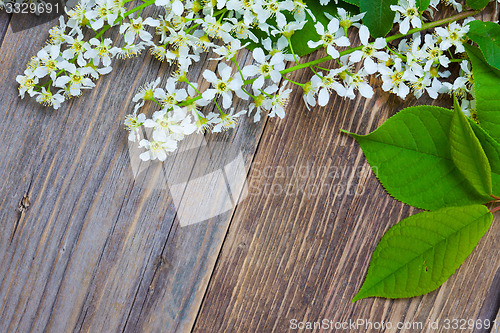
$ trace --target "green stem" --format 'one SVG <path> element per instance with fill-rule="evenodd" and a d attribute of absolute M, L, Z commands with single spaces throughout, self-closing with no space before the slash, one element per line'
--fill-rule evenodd
<path fill-rule="evenodd" d="M 452 53 L 450 48 L 447 49 L 449 50 L 447 50 L 450 56 L 450 60 L 455 59 Z"/>
<path fill-rule="evenodd" d="M 397 52 L 390 47 L 388 45 L 386 48 L 392 53 L 394 54 L 405 61 L 407 61 L 407 57 Z"/>
<path fill-rule="evenodd" d="M 240 75 L 243 82 L 245 81 L 245 79 L 243 75 L 242 71 L 238 63 L 235 59 L 235 58 L 234 56 L 231 60 L 236 66 L 238 70 Z"/>
<path fill-rule="evenodd" d="M 491 215 L 492 214 L 500 210 L 500 206 L 495 207 L 494 209 L 490 210 Z"/>
<path fill-rule="evenodd" d="M 217 22 L 220 23 L 224 17 L 226 13 L 229 10 L 225 9 L 222 9 L 220 15 L 220 17 L 219 17 Z"/>
<path fill-rule="evenodd" d="M 242 71 L 239 65 L 235 59 L 234 56 L 231 60 L 236 66 L 240 74 L 241 78 L 243 82 L 244 83 L 245 81 Z M 244 90 L 243 86 L 242 86 L 241 90 L 245 93 L 251 97 L 255 99 L 256 97 L 249 92 L 245 89 Z M 246 84 L 242 84 L 244 85 Z"/>
<path fill-rule="evenodd" d="M 130 10 L 125 13 L 124 14 L 122 18 L 117 18 L 114 23 L 115 24 L 120 23 L 124 20 L 123 19 L 138 11 L 142 11 L 142 9 L 151 5 L 155 3 L 155 0 L 147 0 L 149 1 L 145 2 L 141 5 L 134 8 Z M 108 25 L 105 25 L 100 31 L 100 32 L 96 34 L 95 38 L 99 38 L 112 26 Z"/>
<path fill-rule="evenodd" d="M 291 52 L 296 63 L 298 64 L 299 62 L 293 49 L 292 42 L 291 43 L 291 39 L 288 35 L 286 38 L 287 38 L 290 49 Z"/>
<path fill-rule="evenodd" d="M 162 108 L 163 108 L 163 105 L 159 102 L 153 97 L 152 99 L 156 104 Z"/>
<path fill-rule="evenodd" d="M 194 86 L 191 82 L 187 81 L 186 81 L 190 87 L 191 86 L 199 95 L 203 94 L 195 87 L 197 86 Z"/>
<path fill-rule="evenodd" d="M 192 26 L 185 31 L 186 34 L 188 34 L 194 29 L 200 25 L 200 23 L 199 23 L 197 24 L 196 24 Z"/>
<path fill-rule="evenodd" d="M 215 103 L 220 113 L 221 114 L 223 114 L 224 113 L 218 103 L 216 99 L 214 98 L 213 100 Z"/>
<path fill-rule="evenodd" d="M 314 66 L 320 70 L 329 71 L 331 70 L 329 69 L 318 66 Z"/>
<path fill-rule="evenodd" d="M 269 98 L 272 98 L 273 96 L 265 92 L 264 90 L 260 89 L 258 90 Z"/>
<path fill-rule="evenodd" d="M 177 105 L 181 107 L 186 106 L 197 100 L 201 99 L 202 97 L 201 93 L 200 95 L 194 97 L 190 99 L 185 100 L 185 101 L 178 104 Z"/>
<path fill-rule="evenodd" d="M 284 77 L 285 79 L 292 83 L 302 87 L 303 89 L 305 85 L 306 84 L 302 84 L 289 79 L 286 77 Z"/>

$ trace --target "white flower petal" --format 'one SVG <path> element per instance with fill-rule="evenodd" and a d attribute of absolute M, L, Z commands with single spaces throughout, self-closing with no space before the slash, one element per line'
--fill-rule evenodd
<path fill-rule="evenodd" d="M 362 59 L 363 53 L 361 50 L 357 50 L 352 53 L 351 52 L 350 58 L 349 58 L 351 62 L 356 63 L 360 61 Z"/>
<path fill-rule="evenodd" d="M 202 95 L 203 99 L 207 100 L 211 100 L 215 97 L 216 91 L 215 89 L 206 89 L 208 90 L 204 91 Z"/>
<path fill-rule="evenodd" d="M 366 71 L 368 74 L 372 74 L 378 71 L 378 65 L 370 58 L 366 58 L 364 62 L 364 67 Z"/>
<path fill-rule="evenodd" d="M 345 36 L 338 37 L 340 38 L 335 39 L 335 44 L 339 46 L 349 46 L 350 44 L 350 43 L 349 39 Z"/>
<path fill-rule="evenodd" d="M 411 23 L 414 28 L 421 28 L 422 24 L 420 18 L 416 16 L 411 19 Z"/>
<path fill-rule="evenodd" d="M 229 92 L 222 94 L 223 100 L 223 107 L 227 109 L 231 106 L 232 102 L 232 94 Z"/>
<path fill-rule="evenodd" d="M 264 63 L 265 61 L 265 55 L 262 49 L 260 48 L 255 48 L 253 52 L 253 58 L 259 63 Z"/>
<path fill-rule="evenodd" d="M 316 30 L 318 34 L 322 36 L 325 32 L 324 27 L 320 22 L 317 22 L 315 25 Z"/>
<path fill-rule="evenodd" d="M 338 31 L 339 27 L 339 20 L 336 18 L 332 18 L 328 24 L 327 28 L 328 30 L 331 34 L 335 34 Z"/>
<path fill-rule="evenodd" d="M 368 84 L 363 82 L 359 85 L 358 89 L 363 97 L 367 98 L 371 98 L 373 96 L 374 92 L 370 85 L 368 85 Z"/>
<path fill-rule="evenodd" d="M 329 93 L 326 88 L 325 90 L 324 88 L 320 90 L 318 96 L 318 105 L 323 106 L 325 106 L 328 102 L 330 95 L 329 97 Z"/>
<path fill-rule="evenodd" d="M 327 54 L 328 54 L 333 58 L 335 59 L 339 57 L 340 55 L 338 51 L 331 45 L 328 45 L 327 48 Z"/>
<path fill-rule="evenodd" d="M 408 31 L 410 27 L 410 23 L 408 18 L 405 18 L 400 24 L 399 29 L 402 34 L 406 34 Z"/>
<path fill-rule="evenodd" d="M 218 68 L 218 70 L 222 80 L 224 81 L 228 81 L 231 76 L 232 70 L 232 68 L 224 63 L 219 63 Z"/>
<path fill-rule="evenodd" d="M 374 47 L 377 49 L 381 49 L 386 47 L 387 43 L 385 39 L 385 38 L 380 37 L 376 39 L 374 43 Z"/>
<path fill-rule="evenodd" d="M 364 26 L 366 25 L 361 25 L 359 29 L 359 35 L 361 42 L 363 45 L 367 45 L 370 35 L 368 27 Z M 385 42 L 385 39 L 384 40 Z"/>
<path fill-rule="evenodd" d="M 214 83 L 218 80 L 218 79 L 215 73 L 207 69 L 203 72 L 203 77 L 209 82 L 213 84 Z"/>
<path fill-rule="evenodd" d="M 172 10 L 174 13 L 175 14 L 179 16 L 182 15 L 183 11 L 184 11 L 184 7 L 183 3 L 179 0 L 175 0 L 172 4 Z"/>

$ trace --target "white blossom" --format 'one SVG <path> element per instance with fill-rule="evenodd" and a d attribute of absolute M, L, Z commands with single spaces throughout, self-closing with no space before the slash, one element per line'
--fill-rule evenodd
<path fill-rule="evenodd" d="M 399 0 L 398 5 L 390 5 L 391 10 L 396 12 L 394 23 L 399 23 L 399 30 L 402 34 L 406 34 L 410 29 L 410 25 L 416 28 L 421 28 L 422 24 L 419 11 L 416 5 L 415 0 Z"/>
<path fill-rule="evenodd" d="M 281 79 L 281 75 L 280 71 L 285 68 L 284 59 L 283 55 L 279 53 L 274 54 L 269 61 L 267 61 L 264 52 L 261 48 L 256 48 L 253 52 L 253 57 L 257 63 L 254 65 L 250 65 L 243 68 L 242 72 L 245 78 L 257 76 L 256 80 L 252 83 L 252 87 L 254 91 L 258 91 L 264 85 L 265 79 L 270 78 L 274 83 L 278 83 Z"/>
<path fill-rule="evenodd" d="M 383 50 L 386 46 L 386 42 L 384 38 L 377 38 L 374 43 L 368 43 L 369 37 L 369 31 L 367 27 L 362 24 L 359 29 L 359 34 L 361 42 L 363 46 L 362 50 L 357 50 L 353 52 L 350 56 L 350 60 L 353 62 L 359 62 L 364 59 L 364 66 L 365 70 L 368 74 L 372 74 L 378 71 L 378 64 L 371 57 L 375 58 L 380 61 L 384 62 L 388 60 L 389 56 L 386 52 L 377 50 Z"/>
<path fill-rule="evenodd" d="M 28 92 L 28 93 L 32 98 L 35 94 L 34 89 L 35 86 L 39 81 L 38 77 L 35 76 L 33 72 L 30 68 L 28 68 L 24 71 L 24 75 L 17 75 L 16 80 L 19 84 L 19 94 L 21 98 L 24 98 L 25 93 Z"/>
<path fill-rule="evenodd" d="M 84 46 L 85 50 L 84 57 L 92 60 L 94 65 L 98 66 L 102 60 L 103 65 L 107 67 L 111 64 L 111 56 L 118 50 L 115 48 L 111 49 L 112 40 L 108 38 L 104 39 L 101 43 L 97 38 L 92 38 Z"/>
<path fill-rule="evenodd" d="M 157 27 L 159 26 L 159 21 L 151 18 L 151 17 L 146 18 L 144 21 L 142 17 L 136 17 L 138 18 L 132 19 L 130 23 L 123 23 L 120 27 L 120 33 L 124 34 L 124 38 L 126 43 L 130 44 L 134 43 L 137 36 L 143 41 L 148 42 L 152 40 L 152 36 L 149 32 L 145 30 L 146 26 Z"/>
<path fill-rule="evenodd" d="M 383 82 L 382 89 L 385 91 L 390 91 L 394 93 L 403 99 L 407 96 L 410 90 L 405 81 L 415 82 L 417 79 L 410 71 L 406 71 L 402 62 L 401 59 L 397 58 L 394 65 L 390 68 L 386 67 L 383 71 L 381 71 L 382 76 L 381 77 Z"/>
<path fill-rule="evenodd" d="M 148 149 L 139 155 L 140 159 L 144 161 L 155 160 L 157 159 L 161 161 L 165 161 L 168 154 L 176 150 L 177 148 L 177 140 L 171 138 L 167 138 L 166 141 L 154 141 L 156 140 L 150 141 L 143 138 L 139 143 L 139 147 Z"/>
<path fill-rule="evenodd" d="M 465 52 L 465 48 L 463 46 L 463 42 L 465 41 L 466 35 L 469 29 L 469 27 L 465 21 L 463 26 L 456 22 L 452 22 L 445 28 L 440 27 L 436 27 L 436 34 L 441 37 L 441 41 L 440 46 L 441 50 L 448 50 L 451 46 L 455 46 L 457 52 L 462 53 L 460 52 Z"/>
<path fill-rule="evenodd" d="M 139 132 L 142 126 L 146 119 L 146 117 L 142 112 L 138 115 L 134 113 L 126 116 L 124 123 L 129 131 L 129 133 L 128 140 L 134 142 L 138 141 L 140 139 L 140 135 Z"/>
<path fill-rule="evenodd" d="M 326 48 L 327 53 L 333 58 L 337 58 L 340 56 L 338 50 L 333 45 L 342 46 L 349 46 L 350 44 L 348 38 L 342 35 L 339 35 L 339 22 L 337 18 L 332 18 L 329 23 L 326 31 L 322 23 L 318 22 L 315 24 L 316 32 L 322 37 L 318 42 L 308 41 L 308 46 L 311 48 L 315 48 L 321 45 Z"/>
<path fill-rule="evenodd" d="M 47 106 L 51 106 L 55 109 L 59 108 L 61 104 L 65 99 L 60 93 L 53 94 L 50 90 L 46 90 L 45 87 L 41 87 L 41 92 L 38 92 L 34 95 L 36 95 L 36 101 L 41 104 Z"/>
<path fill-rule="evenodd" d="M 234 128 L 236 126 L 238 118 L 242 115 L 246 113 L 247 112 L 243 110 L 236 113 L 234 108 L 231 108 L 230 112 L 227 114 L 223 112 L 221 112 L 218 118 L 213 118 L 213 120 L 215 124 L 212 130 L 214 132 L 221 132 L 222 130 L 226 130 L 230 128 Z"/>
<path fill-rule="evenodd" d="M 221 77 L 220 80 L 215 73 L 207 69 L 203 72 L 203 76 L 206 80 L 212 84 L 213 88 L 208 89 L 204 91 L 202 95 L 204 99 L 208 100 L 212 100 L 216 96 L 220 95 L 223 99 L 223 107 L 227 109 L 231 106 L 232 102 L 233 95 L 233 91 L 241 98 L 248 99 L 248 95 L 247 95 L 241 90 L 242 82 L 238 76 L 232 78 L 232 69 L 227 65 L 223 63 L 219 63 L 218 67 L 218 71 Z"/>

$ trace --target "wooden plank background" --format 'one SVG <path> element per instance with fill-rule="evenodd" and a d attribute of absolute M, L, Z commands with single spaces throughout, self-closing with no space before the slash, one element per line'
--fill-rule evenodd
<path fill-rule="evenodd" d="M 390 198 L 372 174 L 357 144 L 339 129 L 366 134 L 403 107 L 417 104 L 413 99 L 403 102 L 377 88 L 373 99 L 342 100 L 336 96 L 327 107 L 307 110 L 301 100 L 301 92 L 295 88 L 284 119 L 269 119 L 256 124 L 247 119 L 240 122 L 235 130 L 195 138 L 185 144 L 197 153 L 178 155 L 176 162 L 186 169 L 151 164 L 144 177 L 134 177 L 123 119 L 131 110 L 131 97 L 141 85 L 161 75 L 164 83 L 170 72 L 166 64 L 160 65 L 147 55 L 127 61 L 116 61 L 113 72 L 99 80 L 96 88 L 53 112 L 28 99 L 18 99 L 15 78 L 41 46 L 53 21 L 23 30 L 12 30 L 12 24 L 34 26 L 27 16 L 0 14 L 0 97 L 1 103 L 0 142 L 0 213 L 2 230 L 0 244 L 0 332 L 285 332 L 290 330 L 290 320 L 315 321 L 325 318 L 337 321 L 368 319 L 374 322 L 427 322 L 452 318 L 500 320 L 500 274 L 499 217 L 495 217 L 492 228 L 457 273 L 438 290 L 422 297 L 399 300 L 369 299 L 349 303 L 363 281 L 373 249 L 387 228 L 417 211 Z M 168 186 L 160 185 L 174 178 L 194 181 L 206 169 L 214 170 L 226 162 L 223 152 L 209 156 L 221 143 L 239 149 L 248 173 L 247 188 L 230 188 L 233 200 L 243 199 L 235 208 L 195 225 L 180 227 L 179 205 Z M 203 59 L 190 74 L 196 79 L 204 68 L 215 68 L 216 62 Z M 219 185 L 222 175 L 215 173 L 207 179 L 222 195 L 228 191 Z M 180 204 L 188 210 L 194 207 L 187 194 L 180 197 Z M 449 97 L 434 101 L 418 101 L 449 107 Z M 305 82 L 311 73 L 298 72 L 290 78 Z M 483 17 L 490 19 L 497 12 L 492 2 Z M 244 109 L 249 105 L 242 101 L 236 108 Z M 241 61 L 248 61 L 248 54 L 241 54 Z M 422 330 L 408 329 L 401 332 L 417 332 Z"/>

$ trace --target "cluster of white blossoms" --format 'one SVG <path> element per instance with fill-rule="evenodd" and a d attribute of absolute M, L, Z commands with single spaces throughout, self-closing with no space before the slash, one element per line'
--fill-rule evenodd
<path fill-rule="evenodd" d="M 146 150 L 140 157 L 144 160 L 165 160 L 166 156 L 177 148 L 177 143 L 189 134 L 209 130 L 216 132 L 235 127 L 238 118 L 245 113 L 259 121 L 262 115 L 283 117 L 292 90 L 286 83 L 296 84 L 303 88 L 305 102 L 308 107 L 327 104 L 333 91 L 340 97 L 354 99 L 357 93 L 366 98 L 373 97 L 373 89 L 369 82 L 370 76 L 382 79 L 382 89 L 393 93 L 404 99 L 411 91 L 417 98 L 426 93 L 434 99 L 441 93 L 454 93 L 461 98 L 464 111 L 470 114 L 472 77 L 467 62 L 452 56 L 453 52 L 462 53 L 468 25 L 454 22 L 443 28 L 436 28 L 435 34 L 413 34 L 410 39 L 402 39 L 398 45 L 389 45 L 384 37 L 371 40 L 368 28 L 360 23 L 364 14 L 352 15 L 340 7 L 335 16 L 325 14 L 329 21 L 324 24 L 317 20 L 302 0 L 215 0 L 203 2 L 196 0 L 145 0 L 143 4 L 128 11 L 125 7 L 126 0 L 84 0 L 68 12 L 68 19 L 60 18 L 59 25 L 51 29 L 48 44 L 32 58 L 24 74 L 17 77 L 21 98 L 27 93 L 41 103 L 58 109 L 62 102 L 95 86 L 94 81 L 111 70 L 112 59 L 136 56 L 146 49 L 156 58 L 174 66 L 175 72 L 160 88 L 160 78 L 143 86 L 133 100 L 135 106 L 132 114 L 126 117 L 125 124 L 130 132 L 129 139 Z M 324 47 L 330 58 L 337 60 L 334 68 L 326 69 L 315 63 L 307 66 L 300 64 L 291 44 L 291 37 L 295 31 L 302 29 L 307 21 L 313 21 L 318 37 L 306 43 L 311 48 Z M 410 28 L 422 28 L 421 16 L 413 0 L 399 0 L 398 6 L 390 6 L 396 13 L 396 21 L 402 34 L 407 34 Z M 189 68 L 200 59 L 200 54 L 208 52 L 218 64 L 215 72 L 207 69 L 201 74 L 205 84 L 189 77 Z M 301 68 L 307 67 L 314 72 L 308 83 L 292 82 L 286 75 L 294 69 L 286 68 L 286 64 L 293 61 Z M 252 63 L 243 66 L 237 62 L 237 53 L 253 42 Z M 451 75 L 447 69 L 451 62 L 461 62 L 462 75 L 453 82 L 444 81 Z M 112 26 L 118 26 L 122 38 L 119 45 L 113 45 L 112 40 L 102 36 Z M 141 16 L 142 10 L 151 4 L 163 9 L 154 17 Z M 234 110 L 235 98 L 249 100 L 248 110 Z M 350 29 L 356 29 L 361 45 L 355 46 L 347 36 Z M 155 104 L 160 108 L 149 117 L 141 109 Z M 84 40 L 84 27 L 94 30 L 96 36 Z M 203 113 L 203 107 L 213 102 L 215 112 Z M 433 0 L 431 5 L 435 8 L 438 4 Z"/>
<path fill-rule="evenodd" d="M 46 45 L 37 54 L 31 58 L 23 75 L 17 75 L 16 80 L 19 84 L 19 92 L 22 99 L 27 92 L 31 97 L 36 98 L 37 102 L 58 109 L 62 102 L 72 97 L 81 95 L 83 89 L 92 89 L 95 85 L 93 80 L 97 80 L 100 76 L 111 72 L 111 59 L 121 52 L 120 48 L 112 47 L 112 40 L 108 38 L 103 39 L 100 35 L 85 41 L 82 28 L 87 25 L 96 30 L 101 29 L 106 23 L 112 26 L 117 24 L 122 19 L 125 12 L 124 1 L 86 0 L 68 12 L 69 19 L 65 20 L 62 15 L 59 19 L 59 25 L 52 28 L 49 32 L 49 39 Z"/>
<path fill-rule="evenodd" d="M 304 100 L 307 106 L 326 106 L 332 92 L 344 98 L 355 99 L 357 90 L 365 99 L 373 96 L 373 89 L 369 84 L 369 76 L 382 79 L 382 90 L 391 92 L 404 99 L 411 93 L 418 99 L 425 93 L 435 100 L 441 93 L 453 93 L 462 99 L 465 114 L 471 115 L 472 76 L 467 66 L 467 61 L 458 56 L 454 59 L 453 55 L 465 52 L 463 44 L 466 40 L 467 24 L 471 19 L 467 19 L 461 24 L 454 22 L 443 28 L 438 26 L 432 34 L 421 35 L 419 31 L 413 34 L 410 39 L 401 39 L 398 45 L 389 45 L 384 38 L 378 38 L 371 42 L 368 28 L 358 22 L 363 16 L 350 17 L 343 10 L 339 10 L 338 17 L 331 17 L 327 29 L 320 23 L 315 24 L 320 41 L 309 41 L 311 47 L 321 45 L 325 47 L 327 52 L 332 58 L 337 59 L 338 67 L 331 69 L 317 68 L 309 83 L 304 84 Z M 420 15 L 412 17 L 408 14 L 396 15 L 401 33 L 408 33 L 410 24 L 419 29 L 422 25 Z M 351 45 L 350 41 L 344 36 L 346 27 L 357 27 L 361 46 L 340 52 L 334 47 Z M 413 1 L 400 0 L 399 6 L 392 6 L 393 10 L 401 12 L 419 13 Z M 447 69 L 451 62 L 460 62 L 462 70 L 460 76 L 452 83 L 443 81 L 452 75 Z"/>
<path fill-rule="evenodd" d="M 168 153 L 176 149 L 176 143 L 186 135 L 196 132 L 204 132 L 209 129 L 213 132 L 218 132 L 235 127 L 239 116 L 252 113 L 255 121 L 260 120 L 261 115 L 284 117 L 288 99 L 292 90 L 281 84 L 283 71 L 287 61 L 294 60 L 294 55 L 289 52 L 289 39 L 293 31 L 301 29 L 307 21 L 306 16 L 310 19 L 315 19 L 301 0 L 269 1 L 258 1 L 236 0 L 207 2 L 202 5 L 198 2 L 162 1 L 157 0 L 155 4 L 164 7 L 167 15 L 159 15 L 156 33 L 159 37 L 151 43 L 150 52 L 154 57 L 177 67 L 175 74 L 167 80 L 165 89 L 158 87 L 160 80 L 145 84 L 134 98 L 136 103 L 133 113 L 126 117 L 125 124 L 130 131 L 129 140 L 139 142 L 139 146 L 148 150 L 139 156 L 144 160 L 155 159 L 164 160 Z M 189 67 L 200 59 L 200 55 L 205 52 L 211 52 L 216 55 L 211 59 L 219 62 L 215 71 L 207 69 L 202 73 L 202 77 L 210 86 L 202 92 L 198 88 L 198 83 L 188 80 Z M 255 48 L 252 52 L 254 63 L 240 67 L 236 59 L 238 52 L 247 46 L 248 42 L 243 41 L 251 41 L 261 46 Z M 148 100 L 156 103 L 161 109 L 153 114 L 150 120 L 140 110 Z M 235 111 L 233 106 L 235 97 L 246 100 L 252 99 L 248 110 Z M 258 29 L 269 35 L 279 37 L 274 41 L 270 38 L 258 39 L 254 33 Z M 217 111 L 204 114 L 200 108 L 214 102 Z M 284 12 L 290 13 L 294 20 L 288 21 Z M 176 120 L 166 120 L 172 112 Z M 163 136 L 154 135 L 161 128 Z M 274 19 L 274 25 L 268 23 Z M 152 135 L 149 128 L 154 128 Z"/>

